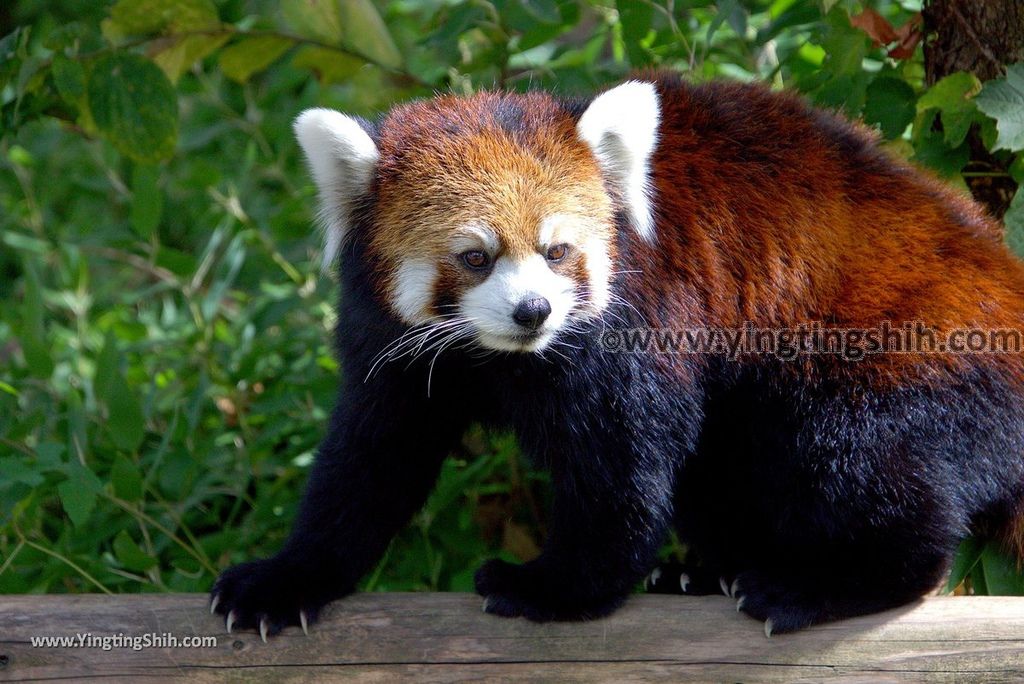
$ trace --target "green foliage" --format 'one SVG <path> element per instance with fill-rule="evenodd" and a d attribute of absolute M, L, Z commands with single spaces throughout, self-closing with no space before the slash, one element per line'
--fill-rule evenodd
<path fill-rule="evenodd" d="M 918 110 L 924 112 L 933 109 L 940 111 L 945 141 L 951 148 L 956 148 L 965 140 L 970 127 L 979 118 L 977 105 L 973 98 L 980 92 L 982 85 L 975 76 L 965 73 L 956 73 L 942 79 L 929 89 L 917 102 Z"/>
<path fill-rule="evenodd" d="M 36 0 L 8 10 L 15 23 L 0 30 L 0 592 L 205 590 L 220 567 L 277 550 L 288 530 L 340 373 L 329 349 L 335 285 L 318 272 L 318 239 L 311 227 L 313 192 L 291 137 L 290 120 L 303 108 L 321 104 L 368 116 L 402 100 L 446 90 L 547 88 L 566 95 L 590 92 L 639 68 L 672 68 L 695 80 L 731 78 L 788 87 L 877 128 L 888 147 L 962 183 L 972 128 L 979 131 L 999 167 L 981 173 L 1024 179 L 1024 64 L 982 87 L 973 76 L 957 73 L 928 88 L 914 31 L 918 0 L 640 0 L 357 0 L 122 0 L 92 3 Z M 382 589 L 470 589 L 473 568 L 487 555 L 528 558 L 543 538 L 544 477 L 523 466 L 513 439 L 474 431 L 446 464 L 435 494 L 363 586 Z M 968 539 L 958 556 L 951 586 L 966 582 L 978 593 L 1024 592 L 1017 569 L 992 546 Z M 1024 254 L 1024 193 L 1016 194 L 1005 220 L 1010 245 Z"/>
<path fill-rule="evenodd" d="M 86 83 L 88 112 L 98 132 L 110 140 L 118 151 L 138 161 L 157 161 L 173 154 L 177 136 L 177 96 L 170 81 L 154 63 L 139 56 L 128 53 L 114 53 L 100 58 L 93 63 Z"/>
<path fill-rule="evenodd" d="M 977 105 L 982 112 L 996 120 L 999 136 L 994 146 L 996 149 L 1017 150 L 1024 150 L 1024 62 L 1010 66 L 1005 77 L 988 82 L 977 98 Z"/>

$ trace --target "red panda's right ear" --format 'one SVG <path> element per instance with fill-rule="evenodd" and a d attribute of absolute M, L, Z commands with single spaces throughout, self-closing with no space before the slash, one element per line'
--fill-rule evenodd
<path fill-rule="evenodd" d="M 657 146 L 659 125 L 661 116 L 658 92 L 652 82 L 628 81 L 597 96 L 582 114 L 577 124 L 577 134 L 590 148 L 606 176 L 618 190 L 632 225 L 641 237 L 651 243 L 656 241 L 651 199 L 652 190 L 649 178 L 651 158 Z"/>
<path fill-rule="evenodd" d="M 325 270 L 332 264 L 342 244 L 351 219 L 352 203 L 368 191 L 379 157 L 377 146 L 357 120 L 334 110 L 317 108 L 304 111 L 294 122 L 295 134 L 304 152 L 320 196 L 320 218 L 325 234 L 323 265 Z"/>

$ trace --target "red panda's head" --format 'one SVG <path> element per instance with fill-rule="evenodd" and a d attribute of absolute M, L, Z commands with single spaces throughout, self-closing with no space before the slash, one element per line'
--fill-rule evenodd
<path fill-rule="evenodd" d="M 608 304 L 616 250 L 616 209 L 621 209 L 644 239 L 655 240 L 648 193 L 648 165 L 656 143 L 659 109 L 657 93 L 651 83 L 628 82 L 597 97 L 582 113 L 543 93 L 517 94 L 483 93 L 469 97 L 445 96 L 395 107 L 370 133 L 357 120 L 328 109 L 307 110 L 294 124 L 319 191 L 326 234 L 325 263 L 331 263 L 347 239 L 358 239 L 381 264 L 380 287 L 383 302 L 410 326 L 439 326 L 472 338 L 483 348 L 510 351 L 540 351 L 574 322 L 596 317 Z M 373 201 L 366 234 L 349 235 L 353 207 L 371 193 Z"/>

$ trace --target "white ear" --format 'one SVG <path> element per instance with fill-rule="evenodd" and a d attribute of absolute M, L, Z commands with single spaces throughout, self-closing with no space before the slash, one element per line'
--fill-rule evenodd
<path fill-rule="evenodd" d="M 303 150 L 320 196 L 320 218 L 325 234 L 325 244 L 322 267 L 326 270 L 334 262 L 350 222 L 353 202 L 368 190 L 379 156 L 378 149 L 373 141 L 356 120 L 334 110 L 317 108 L 304 111 L 294 122 L 294 131 Z"/>
<path fill-rule="evenodd" d="M 650 158 L 656 148 L 660 115 L 659 97 L 653 83 L 629 81 L 599 95 L 584 112 L 577 125 L 577 133 L 590 147 L 603 170 L 620 191 L 633 225 L 643 239 L 652 243 L 656 240 L 650 197 L 649 176 Z"/>

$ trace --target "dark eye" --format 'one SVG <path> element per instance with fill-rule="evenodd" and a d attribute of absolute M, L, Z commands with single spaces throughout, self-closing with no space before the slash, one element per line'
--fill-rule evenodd
<path fill-rule="evenodd" d="M 477 250 L 473 250 L 462 253 L 460 256 L 464 264 L 470 269 L 479 270 L 486 268 L 490 264 L 490 259 L 487 253 Z"/>
<path fill-rule="evenodd" d="M 569 247 L 564 244 L 559 244 L 549 247 L 546 257 L 549 261 L 556 262 L 563 260 L 568 253 Z"/>

